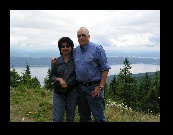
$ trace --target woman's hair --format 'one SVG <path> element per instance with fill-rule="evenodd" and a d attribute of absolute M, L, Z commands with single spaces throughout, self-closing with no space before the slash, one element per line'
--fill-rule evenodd
<path fill-rule="evenodd" d="M 72 40 L 68 37 L 63 37 L 61 38 L 60 38 L 58 42 L 58 46 L 60 53 L 60 55 L 62 55 L 61 50 L 61 46 L 63 43 L 64 42 L 70 45 L 73 51 L 74 45 L 74 44 Z"/>

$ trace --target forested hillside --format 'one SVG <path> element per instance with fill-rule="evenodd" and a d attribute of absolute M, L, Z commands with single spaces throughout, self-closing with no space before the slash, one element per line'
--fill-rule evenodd
<path fill-rule="evenodd" d="M 148 112 L 156 114 L 160 114 L 160 71 L 155 72 L 152 76 L 147 73 L 146 72 L 144 76 L 141 76 L 137 77 L 131 75 L 133 74 L 129 71 L 132 67 L 130 64 L 129 60 L 127 58 L 123 61 L 124 65 L 124 68 L 120 70 L 120 73 L 116 76 L 115 76 L 110 80 L 110 84 L 106 84 L 104 88 L 105 90 L 105 99 L 108 101 L 115 102 L 119 104 L 124 104 L 124 105 L 129 107 L 132 109 L 137 111 Z M 32 78 L 29 65 L 27 65 L 25 71 L 21 77 L 19 74 L 14 70 L 16 69 L 10 70 L 10 86 L 14 88 L 22 88 L 26 89 L 41 88 L 41 87 L 40 83 L 36 77 Z M 44 84 L 43 89 L 46 90 L 51 90 L 54 88 L 53 87 L 49 79 L 50 73 L 50 69 L 48 69 L 47 75 L 44 79 Z"/>

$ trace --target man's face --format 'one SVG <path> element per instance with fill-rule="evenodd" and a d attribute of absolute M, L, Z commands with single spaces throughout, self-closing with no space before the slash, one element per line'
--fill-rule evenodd
<path fill-rule="evenodd" d="M 81 46 L 85 46 L 89 41 L 90 37 L 90 35 L 86 35 L 86 31 L 84 29 L 80 29 L 77 33 L 77 35 L 78 41 Z"/>

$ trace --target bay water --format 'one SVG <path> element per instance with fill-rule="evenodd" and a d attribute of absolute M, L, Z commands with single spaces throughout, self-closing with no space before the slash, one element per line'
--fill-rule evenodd
<path fill-rule="evenodd" d="M 142 64 L 131 64 L 132 68 L 130 71 L 132 74 L 144 73 L 149 72 L 153 72 L 160 71 L 160 65 L 149 64 L 145 64 L 141 63 Z M 44 79 L 48 74 L 48 69 L 51 67 L 30 67 L 31 75 L 33 77 L 35 77 L 36 76 L 40 82 L 41 86 L 45 85 L 44 84 Z M 108 76 L 112 75 L 116 75 L 119 74 L 120 70 L 121 67 L 121 69 L 125 68 L 123 66 L 125 65 L 121 64 L 116 64 L 118 65 L 111 65 L 111 70 L 110 68 Z M 16 71 L 17 71 L 19 75 L 23 75 L 21 74 L 24 73 L 26 69 L 26 67 L 14 67 Z"/>

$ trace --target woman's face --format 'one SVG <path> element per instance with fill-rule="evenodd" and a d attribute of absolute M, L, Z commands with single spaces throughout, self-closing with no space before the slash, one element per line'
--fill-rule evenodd
<path fill-rule="evenodd" d="M 66 55 L 71 53 L 72 49 L 72 48 L 68 43 L 64 42 L 63 42 L 61 46 L 61 51 L 62 55 Z"/>

